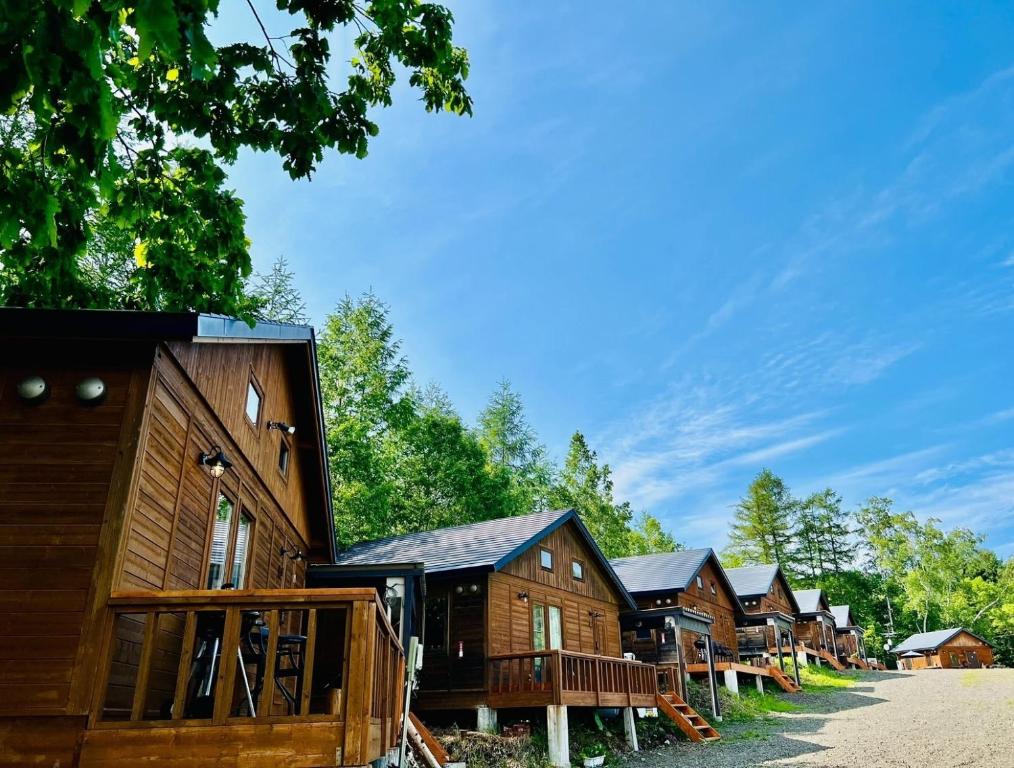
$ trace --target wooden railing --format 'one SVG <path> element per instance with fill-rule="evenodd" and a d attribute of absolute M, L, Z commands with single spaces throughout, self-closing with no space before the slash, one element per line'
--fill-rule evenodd
<path fill-rule="evenodd" d="M 655 666 L 620 658 L 607 657 L 557 650 L 546 650 L 489 656 L 487 682 L 491 706 L 516 707 L 562 704 L 581 706 L 652 706 L 658 689 Z"/>
<path fill-rule="evenodd" d="M 344 764 L 360 764 L 376 758 L 368 752 L 385 751 L 397 742 L 403 699 L 404 653 L 374 589 L 320 589 L 147 592 L 114 593 L 110 600 L 94 704 L 89 724 L 91 729 L 331 722 L 344 726 Z"/>

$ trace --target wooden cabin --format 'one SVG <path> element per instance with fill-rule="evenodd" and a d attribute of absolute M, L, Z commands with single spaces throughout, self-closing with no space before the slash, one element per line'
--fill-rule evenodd
<path fill-rule="evenodd" d="M 963 628 L 958 627 L 912 635 L 892 650 L 899 660 L 899 666 L 904 669 L 913 670 L 936 668 L 978 668 L 990 666 L 994 663 L 992 646 L 981 637 Z"/>
<path fill-rule="evenodd" d="M 696 549 L 615 559 L 610 562 L 637 604 L 637 610 L 624 613 L 621 617 L 623 650 L 640 660 L 655 664 L 661 669 L 672 668 L 673 687 L 686 699 L 685 674 L 706 677 L 711 688 L 713 716 L 722 717 L 717 692 L 717 671 L 739 660 L 735 618 L 743 609 L 713 549 Z"/>
<path fill-rule="evenodd" d="M 779 670 L 775 674 L 776 682 L 786 690 L 798 689 L 800 685 L 798 665 L 794 665 L 793 684 L 787 686 L 782 678 L 785 674 L 785 657 L 796 647 L 795 630 L 795 616 L 800 610 L 785 576 L 777 563 L 725 569 L 744 611 L 737 616 L 738 651 L 741 660 L 753 665 Z"/>
<path fill-rule="evenodd" d="M 830 608 L 835 620 L 837 646 L 841 662 L 860 669 L 870 669 L 865 644 L 865 630 L 855 622 L 849 605 L 837 605 Z"/>
<path fill-rule="evenodd" d="M 479 729 L 495 729 L 499 711 L 546 706 L 550 735 L 550 756 L 555 765 L 568 765 L 567 707 L 656 707 L 657 680 L 655 666 L 623 658 L 619 615 L 637 607 L 574 510 L 560 510 L 495 520 L 360 543 L 337 555 L 336 564 L 345 567 L 379 566 L 407 561 L 424 563 L 426 576 L 422 667 L 414 709 L 424 712 L 436 710 L 474 710 Z"/>
<path fill-rule="evenodd" d="M 824 661 L 840 671 L 845 668 L 838 659 L 835 619 L 826 596 L 821 589 L 793 590 L 793 596 L 799 608 L 796 618 L 796 626 L 795 633 L 798 644 L 796 650 L 797 659 L 805 666 L 811 658 L 818 666 Z"/>
<path fill-rule="evenodd" d="M 0 571 L 0 765 L 129 766 L 156 761 L 163 766 L 360 766 L 386 755 L 397 742 L 404 661 L 402 647 L 375 588 L 305 589 L 307 564 L 333 562 L 334 541 L 314 338 L 311 328 L 264 323 L 252 327 L 227 318 L 196 314 L 0 309 L 5 354 L 0 371 Z"/>

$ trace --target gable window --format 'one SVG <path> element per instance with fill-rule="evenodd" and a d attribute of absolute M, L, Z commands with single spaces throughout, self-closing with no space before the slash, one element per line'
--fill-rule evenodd
<path fill-rule="evenodd" d="M 286 438 L 283 436 L 280 441 L 278 460 L 278 468 L 283 477 L 287 477 L 290 458 L 290 448 Z"/>
<path fill-rule="evenodd" d="M 239 589 L 245 586 L 252 539 L 254 517 L 244 508 L 237 517 L 234 502 L 223 493 L 220 492 L 214 518 L 211 549 L 206 587 L 210 589 L 219 589 L 227 585 Z"/>
<path fill-rule="evenodd" d="M 257 383 L 251 375 L 248 385 L 246 400 L 246 415 L 250 423 L 255 427 L 259 427 L 261 414 L 262 393 Z"/>
<path fill-rule="evenodd" d="M 696 583 L 698 590 L 702 590 L 703 588 L 703 580 L 702 578 L 699 574 L 696 578 Z"/>
<path fill-rule="evenodd" d="M 712 595 L 717 595 L 717 591 L 715 582 L 713 581 L 711 582 L 710 583 L 710 590 Z"/>
<path fill-rule="evenodd" d="M 552 571 L 553 569 L 553 554 L 551 550 L 544 548 L 540 548 L 540 564 L 542 569 Z"/>
<path fill-rule="evenodd" d="M 582 581 L 584 580 L 584 567 L 582 562 L 578 560 L 572 560 L 572 576 L 575 580 Z"/>

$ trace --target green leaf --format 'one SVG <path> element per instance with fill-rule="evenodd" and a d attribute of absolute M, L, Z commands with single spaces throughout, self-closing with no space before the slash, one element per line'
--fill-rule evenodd
<path fill-rule="evenodd" d="M 139 36 L 138 57 L 143 63 L 156 48 L 167 59 L 176 60 L 180 56 L 181 48 L 178 19 L 172 0 L 140 0 L 135 10 L 135 26 Z"/>

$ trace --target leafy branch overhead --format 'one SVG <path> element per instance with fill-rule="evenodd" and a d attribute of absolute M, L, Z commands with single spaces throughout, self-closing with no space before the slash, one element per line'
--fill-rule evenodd
<path fill-rule="evenodd" d="M 103 302 L 80 269 L 98 219 L 131 234 L 137 304 L 152 309 L 188 309 L 251 315 L 242 284 L 251 271 L 241 200 L 227 187 L 225 169 L 243 148 L 275 153 L 292 179 L 310 178 L 329 149 L 363 158 L 379 127 L 369 116 L 370 108 L 390 105 L 397 68 L 404 68 L 427 110 L 471 114 L 472 103 L 463 85 L 468 73 L 467 53 L 452 43 L 452 14 L 440 5 L 412 0 L 318 0 L 278 0 L 267 21 L 252 0 L 246 3 L 262 39 L 213 45 L 206 32 L 220 10 L 218 0 L 49 0 L 45 2 L 0 1 L 0 47 L 0 114 L 4 115 L 0 160 L 5 180 L 0 195 L 0 298 L 5 303 L 38 306 L 97 306 Z M 353 31 L 356 53 L 338 84 L 329 37 L 346 26 Z M 268 29 L 284 20 L 285 30 Z"/>

